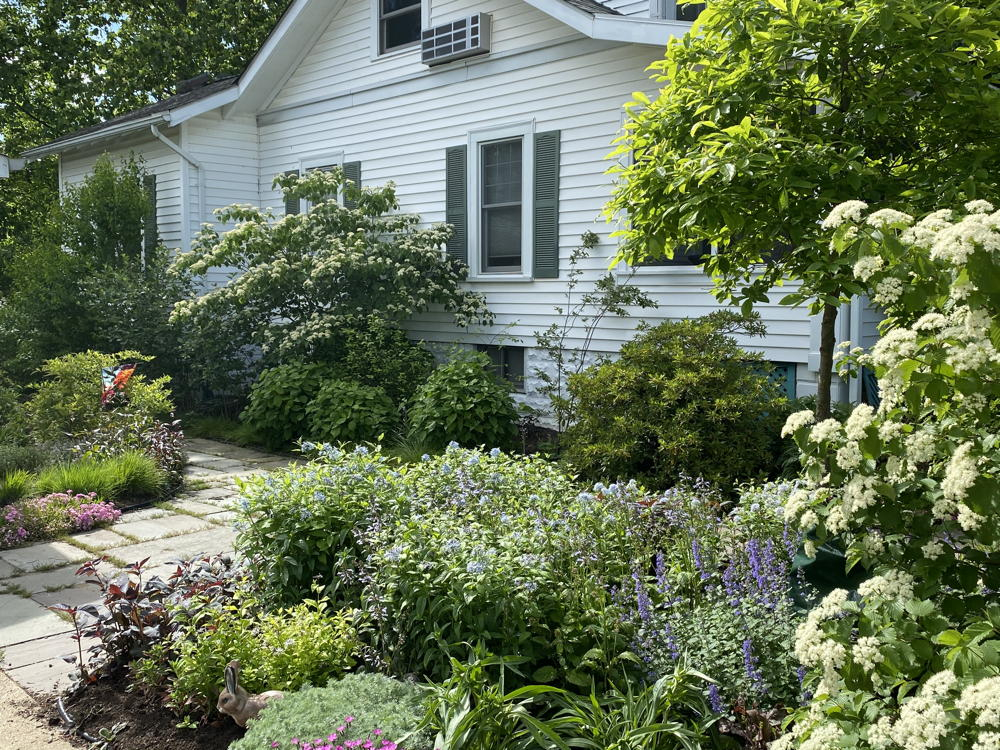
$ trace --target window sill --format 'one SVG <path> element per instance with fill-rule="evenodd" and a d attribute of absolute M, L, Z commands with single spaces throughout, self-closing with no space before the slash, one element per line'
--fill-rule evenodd
<path fill-rule="evenodd" d="M 471 274 L 467 277 L 467 281 L 474 282 L 516 282 L 520 283 L 534 281 L 532 276 L 519 273 L 515 274 L 501 273 L 488 273 L 483 273 Z"/>
<path fill-rule="evenodd" d="M 409 54 L 417 53 L 419 60 L 420 45 L 419 41 L 411 45 L 399 48 L 383 53 L 374 55 L 369 58 L 371 62 L 387 60 L 394 60 L 405 56 Z"/>

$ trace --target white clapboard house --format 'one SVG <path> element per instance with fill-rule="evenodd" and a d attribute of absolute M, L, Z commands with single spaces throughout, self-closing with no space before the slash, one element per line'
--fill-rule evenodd
<path fill-rule="evenodd" d="M 247 68 L 239 76 L 186 81 L 175 96 L 27 151 L 27 161 L 58 154 L 61 187 L 82 180 L 100 154 L 141 156 L 155 186 L 156 228 L 166 246 L 186 248 L 202 223 L 213 221 L 212 209 L 235 202 L 282 209 L 282 194 L 271 185 L 276 174 L 338 165 L 365 186 L 395 181 L 403 209 L 430 223 L 448 221 L 456 226 L 456 238 L 447 249 L 468 261 L 470 286 L 484 293 L 497 321 L 491 329 L 462 331 L 443 313 L 428 312 L 408 324 L 414 338 L 433 344 L 459 343 L 485 349 L 513 377 L 522 376 L 526 400 L 542 406 L 532 373 L 546 362 L 532 335 L 551 324 L 566 288 L 568 259 L 585 229 L 597 232 L 602 243 L 586 265 L 589 280 L 605 273 L 617 247 L 601 214 L 613 186 L 607 157 L 623 122 L 623 105 L 634 91 L 657 92 L 645 68 L 662 54 L 669 37 L 685 34 L 699 9 L 666 0 L 432 0 L 295 0 Z M 710 293 L 711 282 L 685 254 L 670 261 L 636 268 L 634 278 L 660 305 L 628 320 L 607 319 L 593 340 L 592 352 L 614 352 L 631 337 L 635 323 L 699 316 L 719 308 Z M 787 389 L 796 396 L 815 392 L 819 327 L 803 310 L 777 306 L 777 296 L 760 310 L 769 330 L 766 339 L 747 341 L 788 375 Z M 874 315 L 861 303 L 845 308 L 839 338 L 869 344 L 875 336 Z M 857 398 L 857 387 L 839 383 L 841 399 Z"/>

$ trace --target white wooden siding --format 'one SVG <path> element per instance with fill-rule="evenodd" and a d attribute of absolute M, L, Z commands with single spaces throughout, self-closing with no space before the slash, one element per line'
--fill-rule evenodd
<path fill-rule="evenodd" d="M 63 155 L 60 161 L 61 187 L 77 184 L 90 174 L 99 155 L 107 152 L 116 162 L 127 158 L 132 154 L 141 158 L 147 172 L 156 176 L 157 213 L 160 241 L 169 248 L 179 247 L 182 240 L 182 183 L 179 156 L 149 134 L 141 136 L 112 142 L 105 144 L 107 148 Z M 161 131 L 169 138 L 177 138 L 178 129 Z"/>
<path fill-rule="evenodd" d="M 183 126 L 183 146 L 204 168 L 205 201 L 201 201 L 200 192 L 202 184 L 198 170 L 192 167 L 186 170 L 189 192 L 189 211 L 192 239 L 204 223 L 213 223 L 220 232 L 228 228 L 218 222 L 213 214 L 214 209 L 236 203 L 260 206 L 258 142 L 256 119 L 250 116 L 223 118 L 217 110 L 187 121 Z M 205 280 L 210 287 L 228 279 L 229 269 L 214 269 Z"/>
<path fill-rule="evenodd" d="M 279 108 L 315 99 L 325 92 L 342 92 L 406 76 L 434 74 L 420 62 L 420 50 L 416 47 L 372 59 L 370 37 L 374 31 L 371 3 L 367 0 L 348 0 L 272 102 L 271 108 Z M 467 0 L 444 0 L 430 4 L 431 24 L 435 25 L 478 12 L 488 12 L 493 14 L 491 54 L 495 55 L 513 50 L 547 43 L 564 38 L 581 38 L 579 34 L 560 22 L 519 0 L 483 0 L 472 3 Z M 453 68 L 464 63 L 455 63 L 444 67 Z"/>

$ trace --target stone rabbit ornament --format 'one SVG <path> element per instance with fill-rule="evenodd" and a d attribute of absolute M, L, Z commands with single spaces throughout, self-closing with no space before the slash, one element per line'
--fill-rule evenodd
<path fill-rule="evenodd" d="M 238 660 L 233 660 L 225 667 L 225 687 L 218 699 L 217 706 L 218 712 L 230 715 L 240 727 L 245 727 L 249 719 L 256 718 L 260 712 L 270 701 L 280 699 L 284 697 L 283 691 L 274 690 L 255 695 L 251 695 L 239 685 L 239 673 L 240 665 Z"/>

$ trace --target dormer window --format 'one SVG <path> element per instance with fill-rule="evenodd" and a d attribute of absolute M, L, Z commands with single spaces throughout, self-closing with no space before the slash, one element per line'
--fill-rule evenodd
<path fill-rule="evenodd" d="M 419 42 L 421 35 L 422 15 L 421 0 L 377 0 L 379 12 L 379 54 L 383 54 L 404 48 Z"/>

